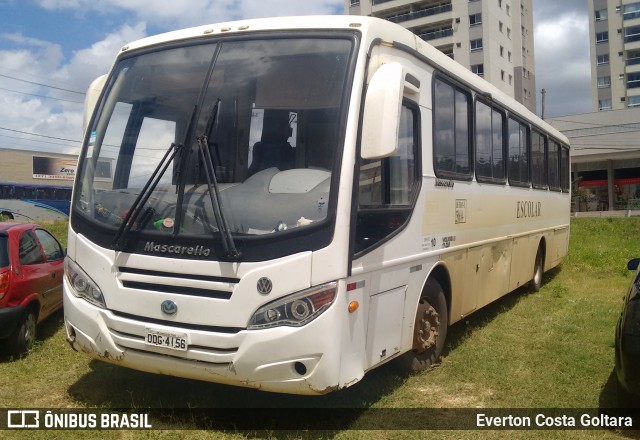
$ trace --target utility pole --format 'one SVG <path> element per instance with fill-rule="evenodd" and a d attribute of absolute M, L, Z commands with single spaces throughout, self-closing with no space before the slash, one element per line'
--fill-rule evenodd
<path fill-rule="evenodd" d="M 541 118 L 544 119 L 545 113 L 545 107 L 546 93 L 546 89 L 543 88 L 541 91 L 542 98 L 541 101 L 542 107 L 541 114 Z"/>

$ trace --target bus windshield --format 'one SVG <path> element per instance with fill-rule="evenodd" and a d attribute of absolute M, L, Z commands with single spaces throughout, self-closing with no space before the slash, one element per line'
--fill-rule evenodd
<path fill-rule="evenodd" d="M 240 237 L 254 237 L 322 224 L 327 218 L 332 178 L 338 167 L 345 91 L 354 43 L 351 38 L 312 36 L 222 40 L 208 43 L 163 47 L 132 54 L 120 59 L 113 70 L 91 126 L 87 145 L 81 159 L 73 209 L 88 222 L 110 230 L 118 230 L 137 198 L 149 186 L 151 194 L 138 209 L 142 212 L 131 229 L 140 234 L 162 234 L 166 236 L 215 237 L 221 228 L 216 210 L 216 199 L 231 234 Z M 162 173 L 161 161 L 174 143 L 176 154 Z M 158 184 L 149 185 L 150 179 L 157 169 Z M 213 179 L 218 195 L 211 195 Z"/>

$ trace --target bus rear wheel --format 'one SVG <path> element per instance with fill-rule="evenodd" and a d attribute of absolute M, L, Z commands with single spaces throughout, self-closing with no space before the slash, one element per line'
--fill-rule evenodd
<path fill-rule="evenodd" d="M 538 292 L 542 285 L 544 266 L 544 262 L 543 247 L 541 244 L 538 248 L 535 260 L 534 267 L 533 276 L 530 282 L 529 287 L 532 292 Z"/>
<path fill-rule="evenodd" d="M 438 363 L 445 343 L 448 325 L 448 311 L 443 289 L 438 281 L 434 279 L 428 279 L 425 288 L 423 295 L 420 299 L 417 310 L 414 327 L 413 349 L 399 358 L 398 362 L 403 370 L 411 372 L 420 372 Z"/>

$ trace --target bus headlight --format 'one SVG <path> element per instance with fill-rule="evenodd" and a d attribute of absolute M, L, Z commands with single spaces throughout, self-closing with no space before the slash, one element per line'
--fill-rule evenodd
<path fill-rule="evenodd" d="M 335 298 L 337 289 L 337 282 L 331 282 L 319 286 L 313 287 L 279 299 L 263 306 L 256 311 L 249 323 L 248 329 L 261 329 L 279 326 L 303 326 L 316 318 L 331 306 Z"/>
<path fill-rule="evenodd" d="M 77 297 L 82 298 L 94 305 L 102 308 L 106 308 L 106 304 L 101 291 L 94 281 L 72 260 L 68 256 L 65 259 L 65 276 L 71 286 L 71 292 Z"/>

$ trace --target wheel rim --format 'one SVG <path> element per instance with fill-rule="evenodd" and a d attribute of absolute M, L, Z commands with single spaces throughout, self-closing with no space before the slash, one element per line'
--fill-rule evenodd
<path fill-rule="evenodd" d="M 420 354 L 436 345 L 440 323 L 439 316 L 435 308 L 425 301 L 418 304 L 418 311 L 417 315 L 419 318 L 416 322 L 416 326 L 414 332 L 414 349 Z"/>
<path fill-rule="evenodd" d="M 30 312 L 25 319 L 24 330 L 24 338 L 26 347 L 29 348 L 33 345 L 35 338 L 36 327 L 36 323 L 35 316 Z"/>

